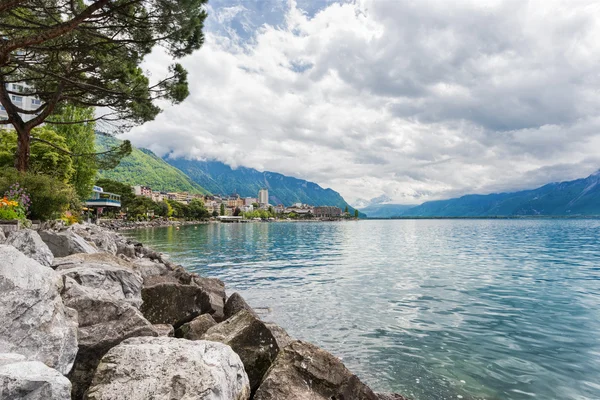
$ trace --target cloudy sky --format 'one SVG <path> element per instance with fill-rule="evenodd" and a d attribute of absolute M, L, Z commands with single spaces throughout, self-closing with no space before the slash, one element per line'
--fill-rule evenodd
<path fill-rule="evenodd" d="M 535 187 L 548 182 L 584 177 L 600 168 L 600 1 L 445 1 L 372 0 L 343 2 L 325 1 L 253 1 L 211 0 L 204 48 L 181 61 L 190 73 L 190 97 L 182 104 L 167 108 L 155 121 L 134 129 L 125 136 L 139 146 L 147 147 L 160 154 L 219 160 L 231 165 L 274 171 L 313 181 L 339 191 L 349 202 L 386 195 L 396 203 L 412 204 L 470 193 L 486 193 Z M 158 50 L 149 57 L 144 67 L 155 77 L 163 76 L 171 60 Z"/>

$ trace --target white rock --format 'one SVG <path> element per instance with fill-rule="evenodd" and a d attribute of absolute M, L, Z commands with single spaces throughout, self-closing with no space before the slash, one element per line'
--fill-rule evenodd
<path fill-rule="evenodd" d="M 84 399 L 91 400 L 110 400 L 117 399 L 140 400 L 172 400 L 187 399 L 210 400 L 249 400 L 250 392 L 248 379 L 239 356 L 228 346 L 221 343 L 202 341 L 193 341 L 164 337 L 157 338 L 136 338 L 128 339 L 112 349 L 103 357 L 96 371 L 92 384 Z"/>
<path fill-rule="evenodd" d="M 82 237 L 71 230 L 61 232 L 47 231 L 41 231 L 40 236 L 49 248 L 55 257 L 63 257 L 77 253 L 97 253 L 98 251 L 94 246 L 89 243 Z"/>
<path fill-rule="evenodd" d="M 68 373 L 72 367 L 77 351 L 77 324 L 73 317 L 72 311 L 66 308 L 60 296 L 63 285 L 63 278 L 52 269 L 43 266 L 36 261 L 27 257 L 12 246 L 0 245 L 0 290 L 1 295 L 0 312 L 0 353 L 19 353 L 25 355 L 28 360 L 40 361 L 64 374 Z"/>
<path fill-rule="evenodd" d="M 13 246 L 27 256 L 37 261 L 44 266 L 50 266 L 53 264 L 54 256 L 46 244 L 42 240 L 39 234 L 32 230 L 25 229 L 17 231 L 11 233 L 4 243 Z"/>
<path fill-rule="evenodd" d="M 65 400 L 70 399 L 71 384 L 67 378 L 55 370 L 38 361 L 25 361 L 22 355 L 10 354 L 0 354 L 0 399 L 7 400 L 16 399 L 39 400 Z"/>

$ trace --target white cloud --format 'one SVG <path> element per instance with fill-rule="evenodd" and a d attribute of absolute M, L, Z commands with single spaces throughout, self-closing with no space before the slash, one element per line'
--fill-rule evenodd
<path fill-rule="evenodd" d="M 339 191 L 349 201 L 386 194 L 398 203 L 414 203 L 469 193 L 528 188 L 551 181 L 583 177 L 600 167 L 599 101 L 600 77 L 600 4 L 596 2 L 530 2 L 364 1 L 357 3 L 329 4 L 317 13 L 307 14 L 291 1 L 276 25 L 261 22 L 256 11 L 241 5 L 213 6 L 204 48 L 182 61 L 190 73 L 190 97 L 182 104 L 168 108 L 154 121 L 135 129 L 126 136 L 135 143 L 163 154 L 173 151 L 175 155 L 219 160 L 234 165 L 274 171 L 310 180 Z M 149 57 L 145 67 L 160 77 L 170 60 L 158 50 Z M 256 30 L 251 37 L 241 35 L 251 27 Z"/>

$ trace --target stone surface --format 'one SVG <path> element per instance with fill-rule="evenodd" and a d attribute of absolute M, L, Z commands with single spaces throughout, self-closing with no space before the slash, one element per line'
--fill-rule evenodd
<path fill-rule="evenodd" d="M 64 374 L 71 370 L 77 350 L 77 322 L 63 303 L 60 293 L 63 288 L 63 281 L 60 275 L 50 268 L 43 266 L 36 261 L 27 257 L 12 246 L 0 245 L 0 321 L 0 353 L 16 352 L 25 355 L 29 361 L 40 361 Z"/>
<path fill-rule="evenodd" d="M 117 245 L 117 250 L 116 254 L 118 255 L 121 254 L 126 256 L 131 259 L 135 258 L 136 257 L 135 248 L 133 245 L 128 245 L 130 244 L 118 242 Z"/>
<path fill-rule="evenodd" d="M 300 341 L 295 341 L 280 351 L 276 359 L 253 397 L 254 400 L 281 400 L 285 399 L 304 400 L 379 400 L 376 395 L 343 365 L 341 361 L 329 353 L 311 344 Z"/>
<path fill-rule="evenodd" d="M 278 325 L 274 323 L 265 323 L 265 325 L 271 332 L 276 341 L 279 348 L 282 349 L 284 348 L 294 341 L 284 329 Z"/>
<path fill-rule="evenodd" d="M 229 318 L 239 312 L 239 311 L 246 310 L 255 316 L 258 317 L 254 310 L 248 305 L 241 295 L 236 292 L 231 295 L 227 300 L 224 307 L 224 317 L 225 319 Z"/>
<path fill-rule="evenodd" d="M 209 314 L 202 314 L 191 321 L 180 326 L 175 334 L 176 337 L 180 338 L 184 338 L 190 340 L 200 340 L 201 338 L 209 329 L 217 324 L 213 317 Z"/>
<path fill-rule="evenodd" d="M 103 291 L 82 286 L 69 277 L 65 277 L 65 288 L 62 295 L 67 306 L 77 310 L 79 319 L 78 335 L 79 339 L 79 348 L 73 369 L 69 375 L 71 381 L 73 385 L 73 399 L 81 399 L 91 380 L 94 372 L 101 358 L 107 351 L 127 338 L 142 336 L 158 336 L 158 332 L 154 328 L 143 316 L 140 311 L 125 301 L 111 297 Z"/>
<path fill-rule="evenodd" d="M 6 237 L 4 233 L 3 229 L 0 228 L 0 244 L 4 243 L 4 242 L 6 239 Z"/>
<path fill-rule="evenodd" d="M 246 310 L 242 310 L 232 317 L 213 327 L 208 330 L 202 339 L 205 340 L 221 342 L 230 346 L 240 357 L 243 363 L 249 378 L 252 391 L 257 389 L 264 375 L 271 365 L 280 350 L 276 340 L 271 332 L 263 322 Z"/>
<path fill-rule="evenodd" d="M 86 400 L 113 400 L 117 399 L 138 400 L 177 400 L 181 399 L 214 400 L 248 400 L 250 393 L 247 377 L 240 359 L 229 347 L 220 343 L 201 341 L 189 341 L 181 339 L 160 337 L 158 338 L 138 338 L 128 339 L 109 351 L 103 358 L 94 376 L 92 384 L 86 396 Z"/>
<path fill-rule="evenodd" d="M 4 243 L 13 246 L 27 256 L 37 261 L 44 266 L 51 266 L 54 260 L 54 256 L 46 244 L 42 240 L 38 233 L 29 229 L 23 229 L 11 233 Z"/>
<path fill-rule="evenodd" d="M 163 283 L 147 287 L 142 288 L 142 297 L 143 303 L 140 309 L 145 317 L 153 324 L 170 324 L 177 328 L 184 323 L 188 322 L 197 316 L 211 310 L 209 295 L 200 288 L 194 285 L 184 285 L 176 283 Z"/>
<path fill-rule="evenodd" d="M 63 257 L 77 253 L 96 253 L 99 251 L 79 235 L 71 230 L 61 232 L 47 231 L 41 231 L 40 236 L 49 248 L 55 257 Z"/>
<path fill-rule="evenodd" d="M 32 400 L 70 400 L 71 384 L 67 378 L 57 371 L 38 361 L 26 361 L 24 356 L 14 354 L 0 354 L 0 399 L 5 400 L 19 400 L 23 399 Z"/>
<path fill-rule="evenodd" d="M 393 393 L 376 393 L 378 400 L 408 400 L 407 398 L 400 395 L 401 394 Z"/>
<path fill-rule="evenodd" d="M 100 227 L 94 224 L 74 224 L 68 229 L 82 237 L 87 241 L 94 244 L 101 251 L 115 255 L 117 254 L 117 242 L 120 238 L 116 234 Z"/>
<path fill-rule="evenodd" d="M 153 327 L 156 332 L 157 332 L 158 336 L 169 337 L 174 337 L 175 335 L 174 327 L 172 325 L 166 324 L 154 324 Z"/>
<path fill-rule="evenodd" d="M 101 291 L 116 299 L 125 300 L 137 308 L 141 306 L 142 302 L 141 293 L 143 281 L 139 273 L 131 269 L 117 265 L 112 265 L 97 263 L 90 263 L 79 266 L 75 266 L 71 264 L 62 264 L 56 269 L 60 274 L 72 278 L 80 285 Z"/>
<path fill-rule="evenodd" d="M 211 309 L 209 312 L 218 323 L 225 319 L 224 310 L 226 298 L 225 285 L 222 281 L 216 278 L 209 278 L 194 276 L 192 279 L 192 283 L 202 288 L 209 296 Z"/>

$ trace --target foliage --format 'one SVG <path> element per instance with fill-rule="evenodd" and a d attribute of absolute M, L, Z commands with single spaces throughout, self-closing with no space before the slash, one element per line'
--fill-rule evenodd
<path fill-rule="evenodd" d="M 221 202 L 220 209 L 220 215 L 223 216 L 225 215 L 225 205 L 222 203 Z"/>
<path fill-rule="evenodd" d="M 133 148 L 131 154 L 123 158 L 118 166 L 110 171 L 102 167 L 99 174 L 101 178 L 114 180 L 131 185 L 144 185 L 149 186 L 155 190 L 171 192 L 182 192 L 208 194 L 206 190 L 194 182 L 183 173 L 174 167 L 168 164 L 149 150 Z M 98 152 L 120 145 L 121 141 L 113 137 L 98 133 L 96 136 L 96 144 Z"/>
<path fill-rule="evenodd" d="M 2 34 L 0 45 L 0 102 L 6 108 L 9 118 L 5 123 L 11 123 L 18 132 L 20 145 L 16 165 L 21 172 L 28 167 L 29 134 L 32 128 L 52 119 L 52 114 L 57 106 L 67 102 L 77 106 L 96 106 L 102 114 L 99 118 L 109 121 L 119 121 L 119 128 L 150 121 L 161 111 L 155 103 L 157 99 L 168 99 L 175 103 L 183 101 L 188 95 L 187 73 L 179 63 L 171 65 L 165 78 L 152 85 L 139 66 L 155 45 L 160 45 L 172 58 L 180 58 L 200 48 L 204 39 L 202 31 L 206 13 L 204 6 L 207 0 L 100 0 L 88 1 L 13 0 L 0 2 L 0 30 Z M 10 101 L 12 88 L 6 87 L 5 82 L 24 84 L 23 95 L 34 95 L 42 101 L 37 110 L 27 111 L 18 107 Z M 25 123 L 23 114 L 34 117 Z"/>
<path fill-rule="evenodd" d="M 67 154 L 41 141 L 34 141 L 31 146 L 30 163 L 29 171 L 33 173 L 44 174 L 48 175 L 61 181 L 66 182 L 70 180 L 74 171 L 73 169 L 71 157 Z M 11 130 L 0 130 L 0 168 L 9 168 L 13 166 L 14 162 L 14 157 L 17 147 L 17 136 L 15 131 Z M 31 132 L 33 136 L 67 150 L 68 146 L 64 138 L 48 127 L 47 126 L 36 128 Z"/>
<path fill-rule="evenodd" d="M 354 217 L 358 219 L 359 217 L 359 212 L 356 208 L 354 211 Z"/>
<path fill-rule="evenodd" d="M 262 219 L 274 218 L 275 214 L 266 210 L 265 210 L 260 209 L 249 212 L 247 212 L 243 214 L 244 218 L 249 219 L 259 218 Z"/>
<path fill-rule="evenodd" d="M 14 168 L 3 168 L 0 174 L 0 192 L 7 192 L 16 183 L 28 193 L 30 198 L 29 215 L 30 219 L 36 219 L 45 220 L 57 218 L 65 211 L 77 203 L 77 198 L 73 189 L 62 181 L 50 176 L 30 172 L 26 173 L 17 172 Z"/>

